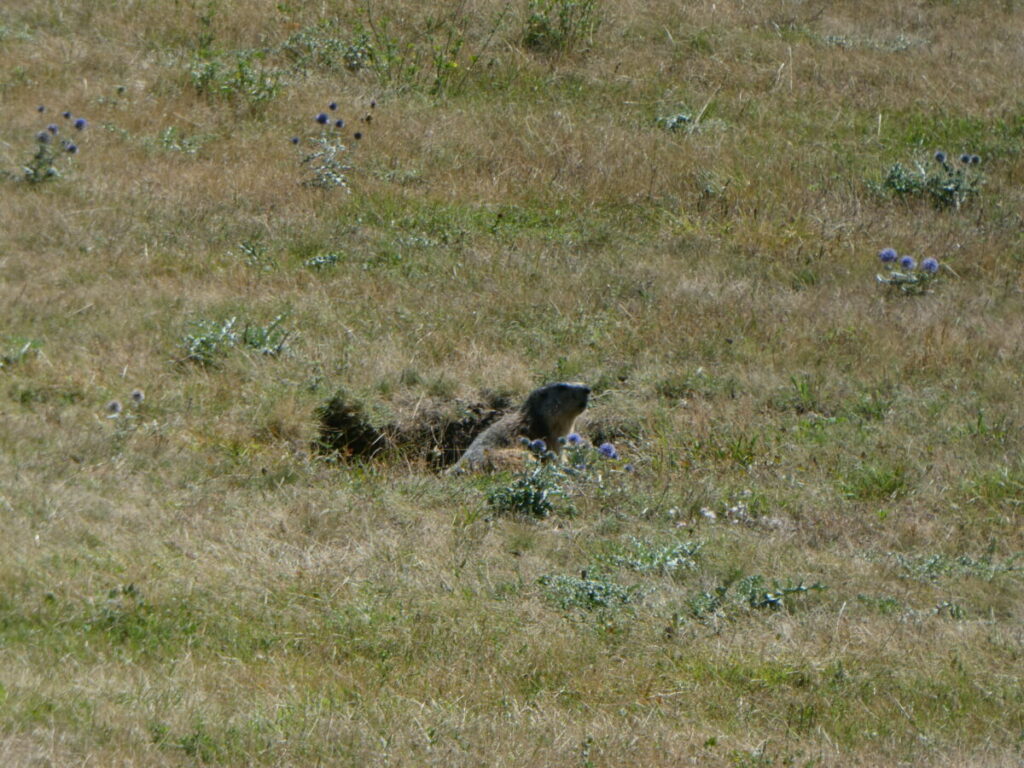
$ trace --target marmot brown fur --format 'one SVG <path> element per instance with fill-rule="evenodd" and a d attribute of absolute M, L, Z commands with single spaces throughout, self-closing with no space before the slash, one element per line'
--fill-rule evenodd
<path fill-rule="evenodd" d="M 452 468 L 452 472 L 491 468 L 496 454 L 505 449 L 516 447 L 521 438 L 532 440 L 543 440 L 548 450 L 560 455 L 562 451 L 560 438 L 564 438 L 572 432 L 575 420 L 586 408 L 591 389 L 583 384 L 562 382 L 546 385 L 533 391 L 519 408 L 503 417 L 477 436 L 459 460 Z"/>

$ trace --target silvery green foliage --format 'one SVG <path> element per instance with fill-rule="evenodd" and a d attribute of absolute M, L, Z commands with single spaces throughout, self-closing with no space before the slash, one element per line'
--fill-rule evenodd
<path fill-rule="evenodd" d="M 272 356 L 278 355 L 284 350 L 291 333 L 282 328 L 285 315 L 278 315 L 268 325 L 247 324 L 239 331 L 237 327 L 237 316 L 221 322 L 205 320 L 193 321 L 191 332 L 183 336 L 182 343 L 186 353 L 182 361 L 192 362 L 204 366 L 213 366 L 233 348 L 241 346 L 263 355 Z"/>
<path fill-rule="evenodd" d="M 882 182 L 870 184 L 877 192 L 902 198 L 920 198 L 929 200 L 938 209 L 950 208 L 958 210 L 972 197 L 976 196 L 985 179 L 979 168 L 982 159 L 976 154 L 963 153 L 955 164 L 944 152 L 938 151 L 933 155 L 934 165 L 915 160 L 913 169 L 898 162 L 892 164 Z"/>
<path fill-rule="evenodd" d="M 710 591 L 702 591 L 692 596 L 687 602 L 688 613 L 694 618 L 703 619 L 714 617 L 725 617 L 738 610 L 747 609 L 779 609 L 789 606 L 789 597 L 815 591 L 825 590 L 826 586 L 818 582 L 806 586 L 803 581 L 783 583 L 773 579 L 770 586 L 763 576 L 755 574 L 717 587 Z"/>
<path fill-rule="evenodd" d="M 617 552 L 607 555 L 603 559 L 608 565 L 627 568 L 640 573 L 650 573 L 665 575 L 696 568 L 697 558 L 704 546 L 703 542 L 684 541 L 665 545 L 657 545 L 645 540 L 630 536 L 628 545 Z"/>
<path fill-rule="evenodd" d="M 558 466 L 552 463 L 538 461 L 528 470 L 518 475 L 511 484 L 492 489 L 487 496 L 488 504 L 498 513 L 544 518 L 550 517 L 555 508 L 554 499 L 566 496 L 561 486 L 565 476 Z"/>
<path fill-rule="evenodd" d="M 538 583 L 545 588 L 547 598 L 564 610 L 576 608 L 585 610 L 606 609 L 638 602 L 642 599 L 644 592 L 640 587 L 620 585 L 602 574 L 588 575 L 585 571 L 580 578 L 562 575 L 546 575 L 539 578 Z"/>
<path fill-rule="evenodd" d="M 306 186 L 321 188 L 341 188 L 350 192 L 346 174 L 353 168 L 345 162 L 345 154 L 348 150 L 347 146 L 335 137 L 323 135 L 307 140 L 311 147 L 306 149 L 300 162 L 306 169 L 307 175 L 302 183 Z"/>

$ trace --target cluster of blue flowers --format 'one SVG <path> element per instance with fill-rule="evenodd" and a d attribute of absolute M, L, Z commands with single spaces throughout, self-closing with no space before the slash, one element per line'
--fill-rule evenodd
<path fill-rule="evenodd" d="M 928 284 L 938 273 L 940 269 L 940 264 L 938 260 L 932 257 L 925 258 L 919 265 L 915 258 L 909 255 L 900 256 L 894 248 L 886 247 L 879 252 L 878 257 L 888 274 L 877 276 L 877 281 L 896 288 L 904 293 L 913 294 L 924 293 Z"/>
<path fill-rule="evenodd" d="M 908 272 L 912 272 L 919 267 L 914 257 L 907 255 L 899 256 L 894 248 L 885 248 L 879 252 L 880 261 L 885 265 L 887 269 L 892 269 L 897 262 L 900 268 Z M 933 275 L 939 271 L 940 265 L 937 259 L 929 257 L 920 262 L 920 270 L 927 274 Z"/>
<path fill-rule="evenodd" d="M 981 161 L 980 156 L 976 154 L 964 153 L 959 156 L 960 163 L 964 165 L 979 165 Z M 944 151 L 940 150 L 934 154 L 934 159 L 948 170 L 951 170 L 947 155 Z"/>
<path fill-rule="evenodd" d="M 538 456 L 545 456 L 548 451 L 547 445 L 543 439 L 536 439 L 532 441 L 528 441 L 524 439 L 523 442 L 531 452 Z M 596 450 L 604 457 L 608 459 L 619 459 L 619 454 L 614 445 L 610 442 L 603 442 Z M 572 433 L 565 438 L 560 438 L 561 443 L 572 448 L 582 448 L 584 444 L 583 438 L 577 433 Z"/>
<path fill-rule="evenodd" d="M 39 144 L 49 144 L 52 136 L 57 136 L 60 132 L 60 127 L 55 123 L 50 123 L 45 130 L 39 132 L 36 137 Z M 65 111 L 61 114 L 65 120 L 72 121 L 71 124 L 75 130 L 80 131 L 84 130 L 89 123 L 86 119 L 81 117 L 75 118 L 70 111 Z M 68 139 L 62 139 L 61 145 L 64 150 L 71 154 L 77 153 L 78 147 L 74 142 Z M 47 110 L 43 104 L 36 108 L 39 113 L 43 113 Z"/>
<path fill-rule="evenodd" d="M 313 118 L 316 123 L 326 129 L 333 128 L 339 130 L 343 129 L 346 125 L 346 121 L 342 118 L 338 117 L 333 117 L 330 113 L 336 112 L 339 104 L 335 101 L 331 101 L 327 106 L 328 111 L 321 111 Z M 291 137 L 291 143 L 297 145 L 301 142 L 301 138 L 297 136 Z M 363 134 L 359 131 L 353 133 L 354 140 L 360 140 Z M 370 118 L 368 116 L 363 120 L 368 122 Z M 375 107 L 375 102 L 372 102 L 371 107 Z"/>
<path fill-rule="evenodd" d="M 61 174 L 54 165 L 61 153 L 73 155 L 79 151 L 78 143 L 68 138 L 60 138 L 59 149 L 55 138 L 61 133 L 61 127 L 55 122 L 51 122 L 44 129 L 37 132 L 35 136 L 37 149 L 30 162 L 23 167 L 23 177 L 30 182 L 38 182 L 59 177 Z M 69 111 L 63 111 L 62 116 L 70 125 L 73 130 L 81 132 L 87 127 L 88 121 L 84 118 L 75 116 Z M 48 109 L 43 105 L 39 105 L 36 111 L 42 115 Z"/>

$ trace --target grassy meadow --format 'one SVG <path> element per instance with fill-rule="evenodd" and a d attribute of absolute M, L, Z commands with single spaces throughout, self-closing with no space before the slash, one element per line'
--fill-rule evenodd
<path fill-rule="evenodd" d="M 264 2 L 258 0 L 7 0 L 0 9 L 0 685 L 0 765 L 21 766 L 1019 766 L 1024 758 L 1024 275 L 1024 4 L 1015 0 L 631 0 Z M 577 429 L 594 445 L 611 441 L 620 459 L 586 453 L 587 470 L 447 476 L 429 458 L 445 445 L 397 446 L 371 459 L 317 452 L 318 408 L 341 391 L 375 424 L 414 424 L 429 411 L 459 418 L 481 403 L 519 400 L 537 385 L 564 380 L 587 382 L 595 394 Z M 554 508 L 497 503 L 534 482 Z M 916 259 L 915 270 L 879 261 L 887 246 Z"/>

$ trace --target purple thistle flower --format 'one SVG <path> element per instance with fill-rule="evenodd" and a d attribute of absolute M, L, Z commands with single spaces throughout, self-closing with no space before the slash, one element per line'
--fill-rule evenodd
<path fill-rule="evenodd" d="M 318 124 L 325 125 L 328 123 L 329 119 L 328 115 L 322 112 L 317 115 L 315 119 Z"/>
<path fill-rule="evenodd" d="M 290 142 L 294 145 L 298 145 L 300 141 L 299 137 L 295 136 L 290 139 Z"/>
<path fill-rule="evenodd" d="M 534 452 L 540 454 L 546 452 L 547 448 L 545 441 L 541 439 L 537 439 L 529 443 L 529 449 Z"/>
<path fill-rule="evenodd" d="M 355 132 L 352 137 L 356 140 L 360 140 L 362 137 L 362 133 L 360 132 Z"/>
<path fill-rule="evenodd" d="M 120 401 L 115 399 L 107 403 L 106 408 L 111 418 L 118 416 L 122 411 L 123 407 Z"/>
<path fill-rule="evenodd" d="M 47 131 L 48 131 L 52 134 L 56 135 L 59 131 L 59 127 L 55 124 L 49 124 L 47 127 Z"/>
<path fill-rule="evenodd" d="M 130 395 L 131 399 L 136 405 L 140 405 L 144 401 L 145 397 L 144 391 L 137 388 L 132 391 Z"/>
<path fill-rule="evenodd" d="M 907 271 L 911 271 L 915 269 L 916 265 L 916 262 L 914 258 L 910 256 L 902 256 L 899 261 L 901 268 Z"/>
<path fill-rule="evenodd" d="M 70 142 L 65 145 L 65 149 L 69 154 L 73 154 L 77 153 L 78 149 L 77 145 Z"/>
<path fill-rule="evenodd" d="M 884 263 L 890 263 L 896 261 L 897 257 L 897 253 L 895 249 L 891 248 L 885 248 L 879 252 L 879 258 Z"/>
<path fill-rule="evenodd" d="M 981 160 L 980 156 L 976 155 L 972 155 L 970 159 L 970 163 L 973 165 L 976 165 L 980 164 Z"/>
<path fill-rule="evenodd" d="M 633 464 L 629 463 L 623 467 L 623 468 L 625 472 L 629 472 L 630 473 L 635 471 L 635 468 Z"/>
<path fill-rule="evenodd" d="M 934 258 L 930 257 L 923 260 L 921 264 L 921 269 L 928 274 L 935 274 L 939 268 L 939 262 Z"/>
<path fill-rule="evenodd" d="M 620 456 L 612 443 L 606 442 L 599 446 L 598 451 L 607 458 L 612 459 L 616 459 Z"/>
<path fill-rule="evenodd" d="M 36 136 L 38 142 L 42 144 L 48 144 L 50 141 L 50 134 L 46 131 L 40 131 Z"/>
<path fill-rule="evenodd" d="M 41 113 L 45 112 L 45 108 L 46 109 L 44 105 L 39 105 L 37 108 L 37 112 Z"/>
<path fill-rule="evenodd" d="M 338 119 L 335 123 L 335 127 L 339 129 L 343 128 L 345 124 L 344 120 L 342 119 Z"/>
<path fill-rule="evenodd" d="M 565 439 L 569 445 L 576 446 L 580 445 L 582 442 L 582 437 L 577 433 L 572 433 Z"/>
<path fill-rule="evenodd" d="M 328 106 L 329 110 L 333 111 L 337 109 L 337 103 L 332 101 L 333 102 L 330 102 Z"/>
<path fill-rule="evenodd" d="M 940 150 L 935 153 L 934 157 L 936 161 L 940 163 L 945 164 L 947 157 L 945 152 Z"/>
<path fill-rule="evenodd" d="M 80 117 L 75 120 L 73 125 L 75 129 L 81 131 L 86 127 L 88 123 L 86 119 Z"/>
<path fill-rule="evenodd" d="M 69 119 L 72 117 L 72 113 L 69 111 L 65 111 L 61 114 L 65 119 Z"/>
<path fill-rule="evenodd" d="M 971 160 L 971 154 L 964 153 L 959 158 L 960 162 L 965 165 L 970 164 Z"/>

